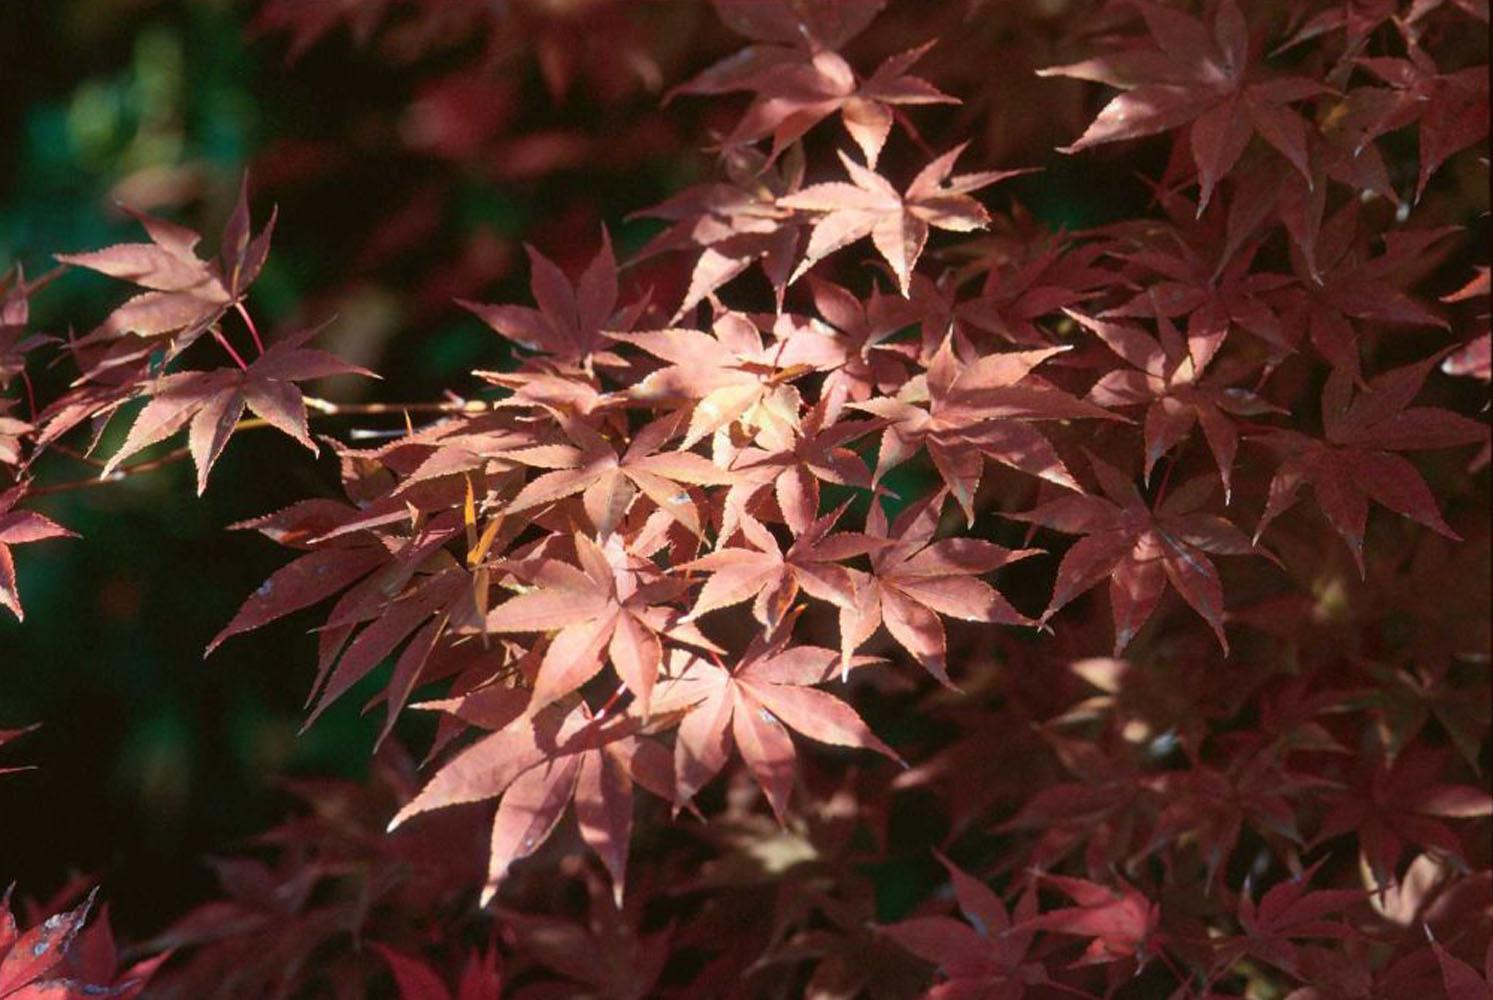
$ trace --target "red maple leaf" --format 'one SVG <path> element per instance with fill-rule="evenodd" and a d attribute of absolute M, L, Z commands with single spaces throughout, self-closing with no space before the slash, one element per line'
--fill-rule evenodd
<path fill-rule="evenodd" d="M 1317 505 L 1348 545 L 1362 573 L 1364 535 L 1370 499 L 1454 539 L 1460 537 L 1444 522 L 1432 493 L 1413 464 L 1394 452 L 1448 447 L 1480 441 L 1489 433 L 1484 425 L 1442 408 L 1410 406 L 1429 373 L 1442 359 L 1441 354 L 1379 374 L 1360 391 L 1355 391 L 1351 373 L 1335 367 L 1322 393 L 1321 408 L 1324 436 L 1320 440 L 1287 428 L 1260 433 L 1256 438 L 1285 456 L 1271 482 L 1267 505 L 1254 534 L 1257 540 L 1272 521 L 1295 503 L 1302 485 L 1312 485 Z"/>
<path fill-rule="evenodd" d="M 38 728 L 40 724 L 33 724 L 16 729 L 0 729 L 0 748 L 24 735 Z M 30 767 L 10 767 L 0 768 L 0 775 L 15 773 L 31 769 Z"/>
<path fill-rule="evenodd" d="M 1153 47 L 1134 45 L 1112 54 L 1038 72 L 1104 83 L 1125 91 L 1110 101 L 1084 134 L 1064 151 L 1074 153 L 1098 144 L 1151 135 L 1189 125 L 1188 138 L 1200 185 L 1199 210 L 1206 208 L 1216 184 L 1232 170 L 1256 133 L 1308 178 L 1308 123 L 1289 105 L 1326 92 L 1324 85 L 1307 77 L 1267 75 L 1251 58 L 1251 32 L 1236 0 L 1224 0 L 1216 5 L 1211 27 L 1183 12 L 1152 2 L 1134 3 L 1145 20 Z"/>
<path fill-rule="evenodd" d="M 389 966 L 399 992 L 399 1000 L 501 1000 L 502 988 L 502 963 L 496 948 L 491 947 L 480 953 L 474 950 L 469 955 L 454 995 L 446 986 L 440 975 L 428 964 L 420 959 L 403 953 L 383 944 L 372 942 L 372 946 Z"/>
<path fill-rule="evenodd" d="M 1186 344 L 1198 372 L 1206 368 L 1232 331 L 1239 328 L 1262 340 L 1275 355 L 1289 352 L 1297 339 L 1283 328 L 1274 293 L 1294 282 L 1290 275 L 1257 270 L 1256 255 L 1265 237 L 1255 229 L 1260 219 L 1238 209 L 1246 194 L 1236 192 L 1226 205 L 1221 199 L 1199 214 L 1195 203 L 1177 192 L 1158 188 L 1154 195 L 1167 214 L 1170 225 L 1119 223 L 1106 228 L 1112 241 L 1104 251 L 1150 277 L 1150 282 L 1125 302 L 1100 314 L 1103 319 L 1134 317 L 1186 319 Z"/>
<path fill-rule="evenodd" d="M 905 298 L 909 293 L 911 277 L 932 228 L 961 232 L 983 228 L 989 221 L 989 214 L 971 193 L 1026 171 L 1014 170 L 952 175 L 953 165 L 967 144 L 962 144 L 934 159 L 917 174 L 904 193 L 899 193 L 884 177 L 840 152 L 839 157 L 851 181 L 815 184 L 777 200 L 780 206 L 817 214 L 805 253 L 790 281 L 796 280 L 827 255 L 868 236 L 893 273 Z"/>
<path fill-rule="evenodd" d="M 216 258 L 200 259 L 193 250 L 202 238 L 198 233 L 177 224 L 132 211 L 151 239 L 150 243 L 120 244 L 96 251 L 56 256 L 61 263 L 87 268 L 146 288 L 113 311 L 90 335 L 74 343 L 75 349 L 112 341 L 103 358 L 95 360 L 95 369 L 142 357 L 152 349 L 154 338 L 169 337 L 168 358 L 173 357 L 206 331 L 215 326 L 229 309 L 239 305 L 265 263 L 275 222 L 275 213 L 257 236 L 252 234 L 248 206 L 248 187 L 246 176 L 235 207 L 226 224 Z M 130 335 L 144 339 L 144 343 L 119 339 Z"/>
<path fill-rule="evenodd" d="M 723 518 L 720 535 L 728 537 L 737 530 L 740 515 L 760 495 L 770 488 L 785 522 L 797 536 L 805 533 L 820 511 L 820 483 L 870 488 L 870 471 L 858 455 L 845 444 L 877 429 L 878 421 L 842 421 L 826 425 L 827 404 L 822 400 L 804 416 L 801 427 L 785 433 L 778 428 L 766 428 L 757 436 L 764 446 L 739 449 L 731 470 L 735 479 L 722 502 Z"/>
<path fill-rule="evenodd" d="M 1367 899 L 1365 891 L 1336 889 L 1314 890 L 1310 884 L 1322 861 L 1308 869 L 1271 887 L 1256 904 L 1247 882 L 1238 899 L 1237 917 L 1242 934 L 1221 941 L 1216 968 L 1223 971 L 1247 954 L 1299 977 L 1303 975 L 1296 942 L 1301 939 L 1346 939 L 1354 935 L 1354 930 L 1342 921 L 1325 919 Z"/>
<path fill-rule="evenodd" d="M 897 106 L 959 103 L 926 81 L 907 72 L 935 44 L 930 42 L 886 58 L 868 78 L 862 79 L 835 49 L 850 37 L 843 29 L 833 32 L 834 43 L 813 35 L 812 7 L 799 7 L 796 13 L 803 18 L 797 31 L 785 32 L 781 23 L 764 32 L 760 12 L 736 17 L 722 11 L 727 23 L 761 42 L 724 59 L 673 91 L 672 95 L 712 95 L 741 91 L 753 91 L 755 98 L 723 143 L 728 149 L 772 137 L 771 160 L 824 119 L 838 112 L 845 128 L 873 169 L 891 131 Z"/>
<path fill-rule="evenodd" d="M 601 540 L 610 536 L 640 492 L 652 504 L 698 536 L 702 531 L 699 513 L 686 487 L 729 484 L 735 479 L 732 473 L 689 451 L 690 440 L 677 451 L 660 451 L 679 431 L 681 421 L 671 413 L 638 430 L 620 456 L 614 444 L 583 419 L 567 417 L 556 421 L 572 444 L 543 444 L 506 451 L 505 459 L 547 471 L 525 485 L 505 508 L 512 515 L 580 493 L 585 511 Z"/>
<path fill-rule="evenodd" d="M 21 931 L 12 913 L 9 890 L 0 899 L 0 998 L 7 1000 L 86 1000 L 91 997 L 106 996 L 129 1000 L 139 997 L 165 956 L 145 959 L 121 973 L 117 967 L 117 954 L 113 947 L 112 935 L 108 930 L 85 932 L 83 927 L 96 897 L 96 890 L 73 910 L 54 914 L 36 926 Z"/>
<path fill-rule="evenodd" d="M 1034 549 L 1011 550 L 977 539 L 957 537 L 934 540 L 947 492 L 942 491 L 905 509 L 889 528 L 882 505 L 875 500 L 867 517 L 867 535 L 887 542 L 870 550 L 871 572 L 852 571 L 855 589 L 855 602 L 840 609 L 842 663 L 848 664 L 852 653 L 883 624 L 894 639 L 942 683 L 950 684 L 946 667 L 947 646 L 940 615 L 967 621 L 1014 625 L 1034 625 L 979 576 L 1042 552 Z"/>
<path fill-rule="evenodd" d="M 800 228 L 795 211 L 779 206 L 778 200 L 801 189 L 805 165 L 801 147 L 795 145 L 775 163 L 768 163 L 765 155 L 750 146 L 732 150 L 725 161 L 731 181 L 696 185 L 637 215 L 671 222 L 633 257 L 634 263 L 666 251 L 700 249 L 683 299 L 670 321 L 674 323 L 716 290 L 760 261 L 780 308 L 800 243 Z"/>
<path fill-rule="evenodd" d="M 492 305 L 459 300 L 459 304 L 476 314 L 498 333 L 521 346 L 553 358 L 559 366 L 590 371 L 593 365 L 619 366 L 622 360 L 608 350 L 609 342 L 603 330 L 627 330 L 641 311 L 641 304 L 617 314 L 618 272 L 608 233 L 603 229 L 600 249 L 577 281 L 572 283 L 556 265 L 531 245 L 526 247 L 531 265 L 531 292 L 539 308 L 511 305 Z"/>
<path fill-rule="evenodd" d="M 246 408 L 262 420 L 301 443 L 315 454 L 318 448 L 308 434 L 304 396 L 294 382 L 345 374 L 373 375 L 369 371 L 324 352 L 302 346 L 319 331 L 314 328 L 278 341 L 245 368 L 226 368 L 165 374 L 146 383 L 140 392 L 150 400 L 133 421 L 125 441 L 104 465 L 102 476 L 109 476 L 125 459 L 166 438 L 190 423 L 188 444 L 197 472 L 197 492 L 203 494 L 212 468 L 238 424 Z"/>
<path fill-rule="evenodd" d="M 873 734 L 852 708 L 836 697 L 812 686 L 832 678 L 839 658 L 834 651 L 814 646 L 790 645 L 791 621 L 755 638 L 733 669 L 680 650 L 671 657 L 668 680 L 661 680 L 652 707 L 657 714 L 685 711 L 675 742 L 675 802 L 682 807 L 725 766 L 734 743 L 779 820 L 786 823 L 787 806 L 795 775 L 795 755 L 789 729 L 826 744 L 871 749 L 900 762 L 896 753 Z"/>
<path fill-rule="evenodd" d="M 843 287 L 809 275 L 810 288 L 817 311 L 832 328 L 833 369 L 825 381 L 820 400 L 840 402 L 847 400 L 864 401 L 879 393 L 891 393 L 907 381 L 909 361 L 914 361 L 905 343 L 888 343 L 889 338 L 920 318 L 922 311 L 915 300 L 885 294 L 875 288 L 864 302 Z"/>
<path fill-rule="evenodd" d="M 1392 231 L 1384 237 L 1383 252 L 1375 255 L 1360 238 L 1358 202 L 1350 201 L 1325 223 L 1305 249 L 1292 244 L 1292 262 L 1300 281 L 1280 294 L 1280 312 L 1288 328 L 1306 332 L 1318 353 L 1336 368 L 1342 368 L 1357 376 L 1360 370 L 1360 336 L 1354 320 L 1417 326 L 1446 326 L 1445 322 L 1405 291 L 1399 274 L 1422 259 L 1431 248 L 1457 231 L 1452 227 Z"/>
<path fill-rule="evenodd" d="M 802 399 L 792 382 L 814 369 L 798 357 L 803 341 L 794 336 L 767 344 L 759 327 L 747 314 L 723 310 L 713 321 L 711 334 L 688 328 L 612 334 L 618 340 L 631 344 L 668 363 L 629 387 L 629 398 L 653 406 L 682 401 L 690 410 L 690 420 L 680 447 L 687 450 L 700 440 L 739 424 L 751 434 L 766 426 L 788 429 L 797 427 Z M 810 350 L 811 359 L 822 352 Z M 718 449 L 726 442 L 716 441 Z"/>
<path fill-rule="evenodd" d="M 554 632 L 535 676 L 533 695 L 536 710 L 575 690 L 593 677 L 607 658 L 646 711 L 662 658 L 664 637 L 714 649 L 691 625 L 679 622 L 679 611 L 666 605 L 687 588 L 684 581 L 665 576 L 649 561 L 627 553 L 617 535 L 600 545 L 580 533 L 573 535 L 575 564 L 556 558 L 541 558 L 531 565 L 517 564 L 511 568 L 532 587 L 504 601 L 487 614 L 484 625 L 489 632 Z"/>
<path fill-rule="evenodd" d="M 738 519 L 742 535 L 753 547 L 725 547 L 673 568 L 684 573 L 703 571 L 709 573 L 686 620 L 691 621 L 709 612 L 753 599 L 753 615 L 763 624 L 773 628 L 783 621 L 800 590 L 843 609 L 853 606 L 856 598 L 854 578 L 841 562 L 877 549 L 879 540 L 859 532 L 830 532 L 848 505 L 848 501 L 835 510 L 814 520 L 785 551 L 767 528 L 753 516 L 742 511 Z"/>
<path fill-rule="evenodd" d="M 1431 177 L 1451 155 L 1486 138 L 1489 130 L 1489 73 L 1476 66 L 1443 74 L 1418 42 L 1411 38 L 1407 43 L 1407 58 L 1359 57 L 1356 62 L 1391 87 L 1376 109 L 1381 113 L 1368 132 L 1369 139 L 1417 122 L 1420 160 L 1415 196 L 1419 201 Z"/>
<path fill-rule="evenodd" d="M 889 422 L 881 438 L 875 480 L 924 448 L 971 525 L 974 520 L 973 502 L 987 457 L 1023 472 L 1076 490 L 1078 485 L 1050 442 L 1031 424 L 1036 420 L 1086 418 L 1123 419 L 1093 404 L 1082 402 L 1031 375 L 1035 367 L 1068 347 L 989 354 L 966 364 L 954 355 L 951 339 L 946 339 L 929 365 L 926 374 L 907 381 L 893 397 L 876 397 L 854 406 Z"/>
<path fill-rule="evenodd" d="M 1387 886 L 1396 881 L 1398 865 L 1407 842 L 1461 860 L 1463 853 L 1460 841 L 1443 819 L 1493 816 L 1493 797 L 1485 788 L 1444 782 L 1448 753 L 1422 747 L 1401 754 L 1391 762 L 1381 758 L 1363 761 L 1350 784 L 1330 800 L 1331 808 L 1313 840 L 1314 845 L 1352 831 L 1356 835 L 1362 855 L 1380 886 Z"/>
<path fill-rule="evenodd" d="M 522 691 L 494 685 L 459 698 L 425 705 L 451 713 L 470 723 L 492 730 L 444 765 L 389 823 L 390 831 L 419 814 L 443 807 L 501 797 L 492 825 L 488 874 L 481 904 L 491 901 L 513 863 L 532 854 L 547 840 L 573 799 L 581 836 L 612 873 L 614 892 L 620 900 L 631 828 L 633 785 L 638 782 L 661 797 L 669 798 L 673 787 L 667 754 L 659 744 L 638 734 L 636 717 L 593 715 L 585 705 L 554 704 L 536 709 Z"/>
<path fill-rule="evenodd" d="M 1247 372 L 1238 372 L 1224 378 L 1206 376 L 1196 359 L 1197 355 L 1165 315 L 1158 316 L 1159 340 L 1133 324 L 1097 319 L 1069 310 L 1067 314 L 1093 333 L 1132 368 L 1110 370 L 1091 389 L 1087 397 L 1098 405 L 1114 408 L 1142 405 L 1146 407 L 1143 428 L 1145 448 L 1144 477 L 1148 482 L 1157 460 L 1188 438 L 1195 426 L 1200 427 L 1217 465 L 1227 504 L 1232 492 L 1231 476 L 1240 436 L 1229 415 L 1248 416 L 1281 411 L 1252 392 L 1226 384 Z"/>
<path fill-rule="evenodd" d="M 1223 631 L 1223 586 L 1207 553 L 1228 555 L 1265 554 L 1231 523 L 1219 516 L 1197 512 L 1213 490 L 1210 479 L 1192 479 L 1150 508 L 1130 479 L 1092 454 L 1089 459 L 1105 496 L 1073 495 L 1058 498 L 1029 512 L 1005 515 L 1069 534 L 1084 535 L 1062 558 L 1050 603 L 1041 620 L 1047 622 L 1059 609 L 1095 585 L 1108 579 L 1115 631 L 1114 655 L 1119 655 L 1154 612 L 1169 584 L 1210 625 L 1226 654 L 1229 646 Z"/>
<path fill-rule="evenodd" d="M 1023 927 L 1036 916 L 1037 898 L 1035 891 L 1026 891 L 1012 913 L 990 888 L 940 855 L 953 883 L 956 900 L 967 923 L 942 916 L 915 917 L 892 924 L 877 926 L 877 930 L 914 955 L 938 965 L 945 984 L 927 993 L 928 998 L 980 997 L 989 1000 L 1021 1000 L 1028 986 L 1047 981 L 1047 972 L 1040 963 L 1027 961 L 1027 954 L 1035 934 Z"/>
<path fill-rule="evenodd" d="M 25 497 L 25 485 L 18 484 L 0 494 L 0 606 L 6 607 L 20 620 L 25 617 L 20 599 L 11 547 L 54 538 L 77 537 L 74 533 L 38 513 L 16 509 L 16 505 Z"/>
<path fill-rule="evenodd" d="M 1131 958 L 1143 965 L 1159 944 L 1160 907 L 1129 883 L 1114 888 L 1078 878 L 1043 873 L 1039 879 L 1069 896 L 1078 905 L 1042 913 L 1016 925 L 1019 930 L 1039 930 L 1090 938 L 1089 943 L 1076 965 L 1100 964 Z"/>

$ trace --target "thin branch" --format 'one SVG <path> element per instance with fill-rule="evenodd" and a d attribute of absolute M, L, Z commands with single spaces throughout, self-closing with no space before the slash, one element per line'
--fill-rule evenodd
<path fill-rule="evenodd" d="M 133 476 L 154 471 L 176 463 L 190 456 L 190 447 L 180 447 L 159 457 L 110 470 L 98 476 L 82 480 L 73 480 L 40 486 L 27 491 L 29 496 L 36 496 L 63 493 L 116 483 Z M 107 463 L 59 443 L 52 443 L 48 449 L 100 470 L 107 468 Z M 273 426 L 261 418 L 248 418 L 239 421 L 231 433 Z"/>
<path fill-rule="evenodd" d="M 254 321 L 241 300 L 235 303 L 235 308 L 243 320 L 249 331 L 254 342 L 259 356 L 264 354 L 264 344 Z"/>
<path fill-rule="evenodd" d="M 108 463 L 60 443 L 52 443 L 45 448 L 62 455 L 100 470 L 104 469 Z"/>
<path fill-rule="evenodd" d="M 248 366 L 242 357 L 231 344 L 223 333 L 216 325 L 210 328 L 211 334 L 241 370 L 246 370 Z"/>
<path fill-rule="evenodd" d="M 38 412 L 37 407 L 34 386 L 28 371 L 23 367 L 20 372 L 20 376 L 26 392 L 28 407 L 28 421 L 35 421 Z"/>
<path fill-rule="evenodd" d="M 190 456 L 189 448 L 181 447 L 157 458 L 115 469 L 101 476 L 40 486 L 26 491 L 32 497 L 72 492 L 115 483 L 134 476 L 157 470 L 176 463 Z"/>
<path fill-rule="evenodd" d="M 308 409 L 327 416 L 366 415 L 395 415 L 413 413 L 480 413 L 489 412 L 497 408 L 497 403 L 483 400 L 457 400 L 393 403 L 335 403 L 321 398 L 307 396 L 304 401 Z"/>
<path fill-rule="evenodd" d="M 489 401 L 456 399 L 438 402 L 341 404 L 315 397 L 305 397 L 309 418 L 326 417 L 423 413 L 481 413 L 493 411 L 497 405 Z M 28 491 L 31 496 L 49 495 L 76 491 L 114 483 L 174 464 L 190 456 L 190 449 L 183 447 L 154 459 L 111 470 L 100 476 L 39 486 Z M 107 463 L 59 443 L 47 446 L 62 455 L 101 470 L 105 468 Z M 271 426 L 264 420 L 259 418 L 247 418 L 235 424 L 234 432 Z M 235 360 L 242 361 L 235 353 Z"/>

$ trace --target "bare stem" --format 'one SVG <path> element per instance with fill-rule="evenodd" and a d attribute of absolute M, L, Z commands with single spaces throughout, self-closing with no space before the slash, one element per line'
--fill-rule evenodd
<path fill-rule="evenodd" d="M 231 344 L 223 333 L 216 325 L 209 329 L 219 344 L 237 365 L 242 370 L 246 370 L 248 366 L 242 357 Z"/>
<path fill-rule="evenodd" d="M 82 463 L 89 465 L 96 469 L 103 469 L 107 465 L 103 461 L 60 443 L 54 443 L 46 447 L 51 450 Z"/>
<path fill-rule="evenodd" d="M 49 495 L 76 491 L 119 482 L 137 475 L 154 471 L 174 464 L 190 456 L 190 448 L 182 447 L 153 459 L 114 469 L 105 474 L 80 480 L 72 480 L 40 486 L 27 491 L 29 496 Z M 107 467 L 107 463 L 59 443 L 52 443 L 48 448 L 62 455 L 101 470 Z M 249 418 L 240 421 L 235 425 L 234 432 L 272 426 L 261 418 Z"/>
<path fill-rule="evenodd" d="M 37 415 L 37 407 L 34 386 L 28 372 L 23 367 L 20 372 L 21 378 L 26 391 L 28 407 L 28 419 L 34 421 Z"/>
<path fill-rule="evenodd" d="M 264 344 L 255 323 L 241 300 L 234 304 L 236 310 L 243 320 L 249 331 L 254 342 L 259 356 L 264 354 Z"/>
<path fill-rule="evenodd" d="M 382 403 L 336 403 L 316 397 L 305 397 L 306 408 L 326 416 L 363 415 L 382 415 L 414 413 L 483 413 L 495 409 L 495 403 L 481 400 L 461 400 Z"/>
<path fill-rule="evenodd" d="M 324 417 L 421 413 L 475 413 L 490 412 L 496 406 L 488 401 L 455 399 L 444 401 L 346 404 L 333 402 L 316 397 L 306 397 L 305 402 L 311 418 Z M 179 448 L 157 458 L 112 470 L 106 475 L 39 486 L 27 492 L 33 496 L 59 494 L 115 483 L 136 475 L 154 471 L 180 461 L 191 454 L 188 448 Z M 106 463 L 59 443 L 47 446 L 60 454 L 98 469 L 103 469 Z M 240 420 L 234 428 L 234 432 L 270 426 L 267 422 L 258 418 Z M 241 367 L 246 367 L 241 358 L 227 343 L 215 327 L 213 333 Z"/>
<path fill-rule="evenodd" d="M 134 476 L 154 471 L 181 461 L 190 455 L 189 449 L 183 446 L 157 458 L 112 470 L 107 475 L 46 485 L 27 490 L 29 496 L 44 496 L 77 491 L 115 483 Z"/>

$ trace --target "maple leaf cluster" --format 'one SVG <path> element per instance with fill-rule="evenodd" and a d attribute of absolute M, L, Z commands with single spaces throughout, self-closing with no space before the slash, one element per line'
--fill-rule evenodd
<path fill-rule="evenodd" d="M 0 390 L 18 383 L 33 352 L 59 347 L 80 375 L 58 400 L 0 417 L 0 603 L 21 614 L 9 546 L 68 533 L 27 508 L 36 462 L 60 451 L 109 478 L 150 468 L 138 455 L 184 430 L 200 493 L 234 432 L 266 425 L 338 460 L 341 496 L 307 499 L 238 525 L 292 551 L 207 648 L 321 604 L 309 720 L 387 665 L 381 743 L 408 709 L 437 720 L 424 777 L 388 742 L 377 790 L 304 786 L 308 815 L 266 835 L 278 857 L 220 862 L 223 893 L 153 942 L 188 954 L 162 974 L 163 996 L 276 995 L 388 975 L 404 997 L 613 996 L 1226 997 L 1486 996 L 1493 963 L 1488 791 L 1487 427 L 1467 389 L 1488 380 L 1487 318 L 1466 315 L 1488 286 L 1436 187 L 1487 135 L 1486 7 L 1477 3 L 1105 4 L 1053 47 L 1088 55 L 1042 72 L 1117 89 L 1065 153 L 1136 139 L 1167 152 L 1147 216 L 1055 233 L 994 202 L 1023 167 L 955 172 L 970 143 L 930 141 L 910 115 L 946 113 L 966 95 L 936 79 L 938 39 L 859 66 L 858 41 L 876 37 L 884 0 L 714 0 L 715 12 L 748 46 L 672 89 L 671 101 L 749 97 L 716 143 L 721 175 L 640 212 L 665 226 L 621 263 L 606 227 L 573 273 L 529 247 L 530 303 L 460 301 L 505 343 L 513 365 L 474 373 L 485 387 L 368 447 L 309 432 L 309 416 L 345 413 L 297 384 L 364 370 L 307 345 L 314 328 L 263 340 L 247 303 L 275 221 L 255 235 L 242 194 L 212 259 L 196 255 L 197 233 L 142 214 L 149 242 L 57 257 L 141 288 L 88 333 L 60 345 L 27 332 L 30 285 L 18 271 L 0 302 Z M 945 893 L 889 920 L 867 872 L 892 860 L 911 811 L 938 808 Z M 379 37 L 389 3 L 269 4 L 261 25 L 291 31 L 296 54 L 345 20 L 366 42 Z M 582 15 L 536 3 L 528 40 L 557 96 L 577 81 Z M 633 265 L 673 265 L 672 299 L 641 282 Z M 130 428 L 108 459 L 93 458 L 114 421 Z M 580 891 L 565 898 L 547 881 L 558 867 Z M 453 2 L 458 21 L 500 16 Z"/>
<path fill-rule="evenodd" d="M 122 968 L 106 907 L 97 920 L 87 923 L 97 892 L 96 888 L 79 905 L 65 910 L 58 908 L 67 903 L 59 901 L 41 910 L 48 915 L 23 928 L 16 919 L 10 890 L 0 900 L 0 996 L 13 1000 L 84 1000 L 91 997 L 106 996 L 129 1000 L 143 995 L 158 968 L 170 955 L 164 952 Z"/>

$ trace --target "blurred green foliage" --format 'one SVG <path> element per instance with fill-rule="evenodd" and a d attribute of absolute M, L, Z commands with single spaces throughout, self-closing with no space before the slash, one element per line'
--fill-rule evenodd
<path fill-rule="evenodd" d="M 43 728 L 13 749 L 8 761 L 40 765 L 0 790 L 0 882 L 18 878 L 25 893 L 51 893 L 75 870 L 107 883 L 115 910 L 136 933 L 158 927 L 212 887 L 202 859 L 273 823 L 286 807 L 276 778 L 297 772 L 354 775 L 365 769 L 377 720 L 360 717 L 357 691 L 297 739 L 308 674 L 287 665 L 314 663 L 314 640 L 299 622 L 253 644 L 232 645 L 204 664 L 201 649 L 254 583 L 278 564 L 279 555 L 258 537 L 223 532 L 221 526 L 308 493 L 324 492 L 332 478 L 295 445 L 251 436 L 234 448 L 206 500 L 197 501 L 186 464 L 112 486 L 60 495 L 39 505 L 84 538 L 40 546 L 17 560 L 28 623 L 0 620 L 0 722 L 44 720 Z M 0 263 L 19 262 L 34 276 L 49 268 L 48 252 L 93 247 L 132 237 L 133 221 L 109 209 L 120 181 L 201 185 L 217 190 L 203 214 L 218 217 L 257 141 L 263 68 L 244 43 L 240 11 L 223 3 L 111 4 L 80 1 L 19 5 L 20 30 L 0 32 L 0 63 L 20 71 L 8 81 L 0 145 Z M 113 282 L 71 273 L 36 301 L 36 327 L 55 334 L 100 315 L 120 296 Z M 289 311 L 301 293 L 292 263 L 279 256 L 264 281 L 263 304 L 270 315 Z M 52 465 L 49 478 L 87 478 L 88 468 Z M 67 375 L 62 369 L 36 373 L 42 392 Z M 282 470 L 280 481 L 265 481 L 262 468 Z"/>

